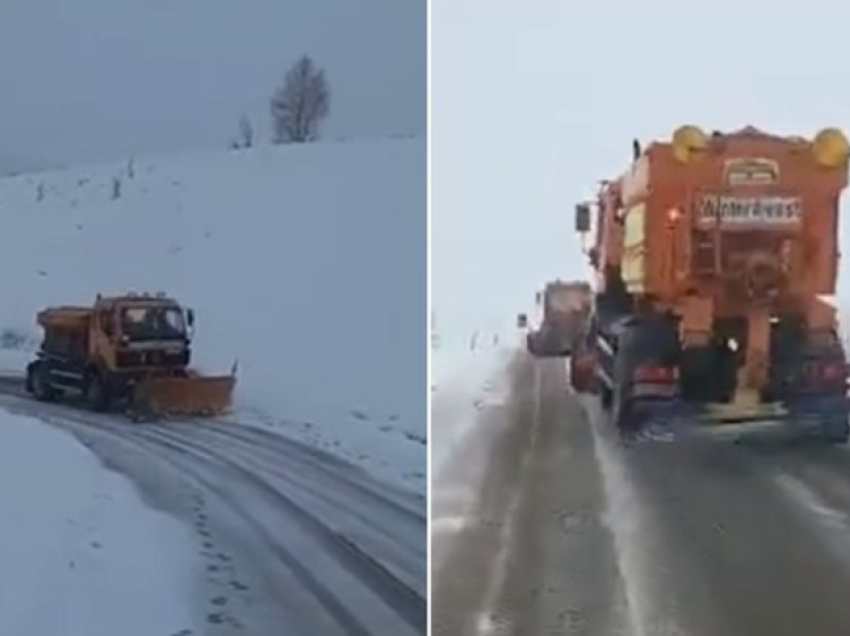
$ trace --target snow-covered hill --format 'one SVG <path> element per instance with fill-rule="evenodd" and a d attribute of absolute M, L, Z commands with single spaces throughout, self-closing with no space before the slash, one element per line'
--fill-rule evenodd
<path fill-rule="evenodd" d="M 97 292 L 166 291 L 197 311 L 196 360 L 204 370 L 225 371 L 239 359 L 238 417 L 273 425 L 424 489 L 426 368 L 424 340 L 426 318 L 426 151 L 423 139 L 315 144 L 298 147 L 271 147 L 90 167 L 0 180 L 0 299 L 0 328 L 8 345 L 18 334 L 38 338 L 34 312 L 47 305 L 90 302 Z"/>

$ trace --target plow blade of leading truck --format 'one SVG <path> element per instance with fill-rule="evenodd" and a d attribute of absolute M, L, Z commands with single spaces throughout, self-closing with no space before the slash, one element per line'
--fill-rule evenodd
<path fill-rule="evenodd" d="M 236 381 L 235 375 L 211 376 L 191 375 L 187 377 L 170 377 L 146 379 L 135 387 L 131 402 L 131 413 L 139 417 L 162 418 L 185 416 L 194 417 L 210 417 L 223 414 L 230 408 Z"/>

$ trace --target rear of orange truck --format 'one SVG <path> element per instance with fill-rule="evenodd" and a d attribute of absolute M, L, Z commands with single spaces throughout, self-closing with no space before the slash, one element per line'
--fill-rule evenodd
<path fill-rule="evenodd" d="M 592 289 L 586 281 L 563 281 L 557 280 L 547 284 L 542 294 L 542 319 L 537 329 L 529 331 L 527 343 L 529 352 L 537 357 L 565 357 L 570 355 L 576 340 L 583 332 L 589 315 L 592 299 Z"/>

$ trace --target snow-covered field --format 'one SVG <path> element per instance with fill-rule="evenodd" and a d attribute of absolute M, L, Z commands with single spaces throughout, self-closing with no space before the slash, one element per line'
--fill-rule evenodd
<path fill-rule="evenodd" d="M 145 507 L 132 483 L 106 468 L 71 436 L 29 418 L 4 414 L 0 423 L 0 483 L 5 485 L 0 517 L 2 532 L 0 552 L 4 581 L 0 602 L 0 633 L 32 636 L 121 634 L 128 636 L 141 636 L 197 633 L 202 617 L 192 615 L 188 599 L 193 586 L 192 572 L 199 568 L 189 528 L 165 514 Z"/>
<path fill-rule="evenodd" d="M 425 437 L 426 361 L 423 343 L 426 321 L 426 152 L 424 139 L 397 139 L 252 149 L 172 158 L 140 158 L 120 164 L 87 167 L 0 180 L 0 210 L 6 229 L 0 237 L 0 345 L 9 348 L 0 366 L 20 368 L 29 355 L 20 351 L 39 337 L 34 314 L 47 305 L 90 303 L 97 292 L 164 291 L 196 310 L 197 326 L 194 350 L 197 366 L 212 372 L 226 371 L 238 360 L 237 419 L 269 425 L 359 462 L 386 477 L 425 489 Z"/>

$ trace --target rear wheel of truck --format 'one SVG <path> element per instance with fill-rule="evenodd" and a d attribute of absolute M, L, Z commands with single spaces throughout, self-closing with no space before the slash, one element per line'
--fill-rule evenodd
<path fill-rule="evenodd" d="M 594 393 L 595 385 L 595 370 L 586 364 L 579 364 L 577 360 L 578 355 L 571 355 L 569 358 L 569 371 L 570 383 L 575 393 L 584 394 Z"/>
<path fill-rule="evenodd" d="M 101 374 L 96 372 L 92 372 L 87 376 L 85 390 L 85 402 L 89 409 L 96 412 L 106 412 L 109 408 L 111 400 L 106 384 Z"/>
<path fill-rule="evenodd" d="M 613 400 L 613 394 L 611 389 L 607 385 L 600 381 L 599 382 L 599 390 L 600 400 L 602 407 L 606 410 L 610 410 L 612 406 Z"/>
<path fill-rule="evenodd" d="M 640 326 L 633 326 L 620 335 L 617 349 L 614 358 L 612 367 L 613 383 L 608 395 L 602 399 L 608 404 L 611 420 L 622 437 L 632 437 L 637 431 L 637 427 L 631 415 L 630 386 L 629 377 L 636 364 L 636 341 L 640 336 Z"/>
<path fill-rule="evenodd" d="M 48 366 L 42 362 L 36 362 L 29 368 L 27 382 L 31 389 L 33 394 L 37 400 L 44 402 L 51 402 L 55 400 L 56 396 L 56 392 L 50 381 Z"/>
<path fill-rule="evenodd" d="M 679 358 L 678 336 L 674 323 L 664 316 L 658 315 L 647 315 L 625 328 L 619 336 L 613 362 L 612 375 L 613 385 L 609 396 L 603 396 L 603 400 L 610 401 L 611 419 L 624 437 L 633 437 L 648 423 L 647 414 L 639 405 L 644 399 L 633 395 L 633 374 L 638 367 L 645 364 L 668 366 Z"/>

